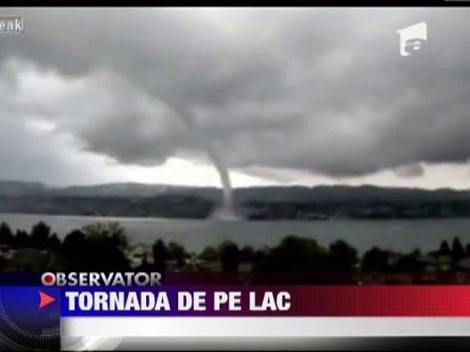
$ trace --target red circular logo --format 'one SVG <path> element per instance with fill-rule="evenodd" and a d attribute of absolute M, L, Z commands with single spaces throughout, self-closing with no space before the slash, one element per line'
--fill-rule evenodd
<path fill-rule="evenodd" d="M 41 278 L 43 285 L 45 285 L 49 286 L 54 284 L 55 282 L 55 275 L 52 273 L 44 273 Z"/>

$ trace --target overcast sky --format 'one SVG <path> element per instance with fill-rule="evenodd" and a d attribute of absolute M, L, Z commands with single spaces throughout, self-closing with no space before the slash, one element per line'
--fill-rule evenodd
<path fill-rule="evenodd" d="M 86 184 L 119 181 L 205 185 L 219 185 L 220 181 L 207 151 L 209 144 L 229 169 L 235 186 L 266 184 L 371 184 L 397 186 L 470 188 L 470 47 L 469 43 L 470 11 L 462 9 L 337 8 L 297 9 L 188 9 L 37 9 L 0 9 L 1 15 L 24 15 L 25 31 L 22 35 L 0 34 L 0 179 L 40 181 L 53 185 Z M 422 50 L 408 57 L 400 57 L 397 30 L 423 21 L 428 25 L 428 39 Z"/>

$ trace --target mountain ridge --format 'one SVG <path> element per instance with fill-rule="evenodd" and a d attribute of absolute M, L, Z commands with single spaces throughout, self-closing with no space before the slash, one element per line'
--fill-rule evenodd
<path fill-rule="evenodd" d="M 412 199 L 416 197 L 428 199 L 436 198 L 446 200 L 451 199 L 470 200 L 470 189 L 454 189 L 450 188 L 428 189 L 413 187 L 384 187 L 367 184 L 357 186 L 343 185 L 325 185 L 305 186 L 301 185 L 240 187 L 234 188 L 235 198 L 248 199 L 253 197 L 271 201 L 290 201 L 294 200 L 317 201 L 328 201 L 352 198 L 401 198 Z M 0 180 L 0 196 L 38 196 L 83 197 L 130 197 L 134 198 L 153 197 L 165 194 L 188 195 L 206 197 L 210 199 L 219 198 L 221 194 L 221 187 L 195 186 L 160 184 L 151 184 L 132 182 L 118 182 L 87 185 L 76 185 L 60 187 L 47 185 L 39 182 Z"/>
<path fill-rule="evenodd" d="M 413 188 L 404 188 L 380 187 L 371 185 L 353 186 L 340 185 L 326 186 L 296 186 L 263 186 L 238 188 L 234 189 L 234 211 L 243 218 L 257 220 L 322 220 L 340 218 L 367 219 L 398 219 L 470 217 L 470 191 L 449 189 L 430 190 Z M 209 219 L 221 206 L 223 197 L 221 188 L 165 185 L 159 184 L 153 185 L 134 183 L 115 183 L 87 186 L 52 187 L 36 182 L 0 181 L 0 213 L 106 216 L 127 217 L 155 217 Z"/>

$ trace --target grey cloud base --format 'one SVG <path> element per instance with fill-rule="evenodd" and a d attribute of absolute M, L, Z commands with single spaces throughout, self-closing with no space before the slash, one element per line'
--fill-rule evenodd
<path fill-rule="evenodd" d="M 123 164 L 159 165 L 172 155 L 197 160 L 206 159 L 208 142 L 227 167 L 246 168 L 291 169 L 337 177 L 361 176 L 385 169 L 394 169 L 402 177 L 420 176 L 424 171 L 420 163 L 466 163 L 470 155 L 470 48 L 467 37 L 470 26 L 470 13 L 457 9 L 376 9 L 370 8 L 318 9 L 73 9 L 12 10 L 24 14 L 26 31 L 22 36 L 0 36 L 0 92 L 0 125 L 3 129 L 14 123 L 19 130 L 24 121 L 34 120 L 46 121 L 55 127 L 49 133 L 67 135 L 76 140 L 81 149 L 110 157 Z M 424 20 L 429 26 L 429 39 L 420 54 L 405 58 L 399 56 L 396 30 Z M 186 128 L 181 111 L 188 114 L 196 128 Z M 16 150 L 35 147 L 20 144 Z"/>

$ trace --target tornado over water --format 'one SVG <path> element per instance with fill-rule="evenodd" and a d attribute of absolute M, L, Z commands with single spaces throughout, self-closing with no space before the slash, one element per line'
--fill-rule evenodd
<path fill-rule="evenodd" d="M 213 217 L 217 219 L 228 220 L 235 219 L 236 217 L 233 206 L 233 191 L 229 171 L 224 162 L 220 154 L 216 149 L 211 141 L 201 137 L 198 142 L 203 150 L 207 153 L 207 155 L 214 165 L 219 175 L 221 182 L 223 194 L 222 202 L 222 206 L 215 210 Z M 190 133 L 198 134 L 198 129 L 189 113 L 183 109 L 175 109 L 181 120 L 188 129 Z"/>
<path fill-rule="evenodd" d="M 207 153 L 209 157 L 212 161 L 219 175 L 223 189 L 223 201 L 221 209 L 218 209 L 214 215 L 214 216 L 218 218 L 225 219 L 235 218 L 233 206 L 233 191 L 230 178 L 229 170 L 225 165 L 223 161 L 213 147 L 213 145 L 209 144 L 207 149 Z"/>

